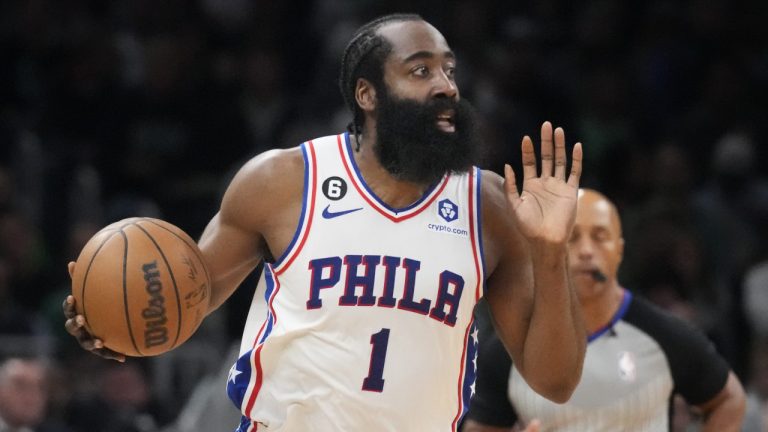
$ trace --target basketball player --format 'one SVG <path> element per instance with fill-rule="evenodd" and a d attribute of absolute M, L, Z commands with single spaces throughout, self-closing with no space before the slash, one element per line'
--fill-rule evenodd
<path fill-rule="evenodd" d="M 545 122 L 541 128 L 541 175 L 537 174 L 537 162 L 530 137 L 522 140 L 524 185 L 519 195 L 512 168 L 506 167 L 506 178 L 472 167 L 476 136 L 471 110 L 460 96 L 455 79 L 458 61 L 440 32 L 416 15 L 392 15 L 370 22 L 357 32 L 343 54 L 340 82 L 342 93 L 354 116 L 349 132 L 310 140 L 293 149 L 268 151 L 245 164 L 227 189 L 219 213 L 213 218 L 199 241 L 214 282 L 210 310 L 219 307 L 261 260 L 265 261 L 263 296 L 253 302 L 267 305 L 265 316 L 251 312 L 244 331 L 242 352 L 229 374 L 227 393 L 244 415 L 236 431 L 455 431 L 473 392 L 476 340 L 472 312 L 481 295 L 487 298 L 501 334 L 527 380 L 542 395 L 559 403 L 568 399 L 580 376 L 586 337 L 574 294 L 567 279 L 566 246 L 573 221 L 582 159 L 581 144 L 574 145 L 570 176 L 566 177 L 565 133 Z M 86 349 L 117 358 L 84 330 L 84 317 L 75 315 L 71 298 L 66 301 L 67 327 Z"/>
<path fill-rule="evenodd" d="M 575 225 L 568 245 L 569 271 L 577 292 L 589 336 L 582 378 L 571 399 L 563 405 L 557 405 L 537 395 L 525 382 L 525 377 L 511 367 L 509 358 L 490 325 L 481 326 L 477 388 L 462 432 L 490 432 L 509 431 L 516 422 L 529 425 L 526 431 L 671 431 L 670 414 L 674 394 L 679 394 L 703 414 L 703 431 L 738 431 L 745 411 L 744 391 L 737 378 L 703 335 L 685 322 L 658 309 L 619 285 L 616 272 L 622 259 L 624 245 L 618 213 L 613 203 L 595 190 L 579 190 Z"/>

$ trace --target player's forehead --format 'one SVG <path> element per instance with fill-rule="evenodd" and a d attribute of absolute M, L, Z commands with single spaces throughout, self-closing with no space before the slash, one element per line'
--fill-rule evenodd
<path fill-rule="evenodd" d="M 385 24 L 378 30 L 378 34 L 385 38 L 392 45 L 392 50 L 387 61 L 403 61 L 421 53 L 428 53 L 437 56 L 448 56 L 453 57 L 453 53 L 443 35 L 433 26 L 425 21 L 417 20 L 411 20 L 407 21 L 397 21 Z"/>

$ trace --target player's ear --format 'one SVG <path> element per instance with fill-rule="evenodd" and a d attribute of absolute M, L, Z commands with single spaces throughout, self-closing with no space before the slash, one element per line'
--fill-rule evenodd
<path fill-rule="evenodd" d="M 357 103 L 364 112 L 371 112 L 375 110 L 376 106 L 376 91 L 371 82 L 363 78 L 359 78 L 357 81 L 355 91 L 355 98 Z"/>

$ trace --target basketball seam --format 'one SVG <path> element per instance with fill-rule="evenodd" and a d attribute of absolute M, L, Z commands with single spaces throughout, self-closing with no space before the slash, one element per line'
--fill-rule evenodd
<path fill-rule="evenodd" d="M 136 342 L 132 329 L 128 304 L 127 275 L 127 266 L 128 244 L 128 240 L 127 236 L 121 227 L 120 232 L 123 236 L 125 240 L 123 262 L 123 292 L 125 316 L 126 318 L 128 331 L 133 345 L 139 355 L 143 355 Z"/>
<path fill-rule="evenodd" d="M 160 246 L 147 230 L 139 225 L 137 221 L 134 225 L 142 231 L 153 243 L 160 254 L 165 264 L 171 278 L 176 296 L 178 318 L 177 323 L 177 332 L 173 343 L 171 347 L 175 347 L 179 339 L 181 331 L 182 317 L 181 304 L 182 300 L 178 288 L 172 268 Z"/>
<path fill-rule="evenodd" d="M 84 318 L 86 323 L 88 322 L 87 317 L 85 297 L 87 280 L 94 261 L 103 247 L 116 233 L 113 233 L 105 239 L 99 245 L 96 250 L 91 257 L 87 267 L 84 275 L 82 284 L 80 300 Z"/>

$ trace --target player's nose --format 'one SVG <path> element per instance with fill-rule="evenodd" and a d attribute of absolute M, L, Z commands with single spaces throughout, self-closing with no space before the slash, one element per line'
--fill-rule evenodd
<path fill-rule="evenodd" d="M 458 99 L 459 91 L 456 83 L 454 79 L 448 75 L 444 70 L 437 74 L 433 82 L 432 97 L 446 97 L 452 99 Z"/>

